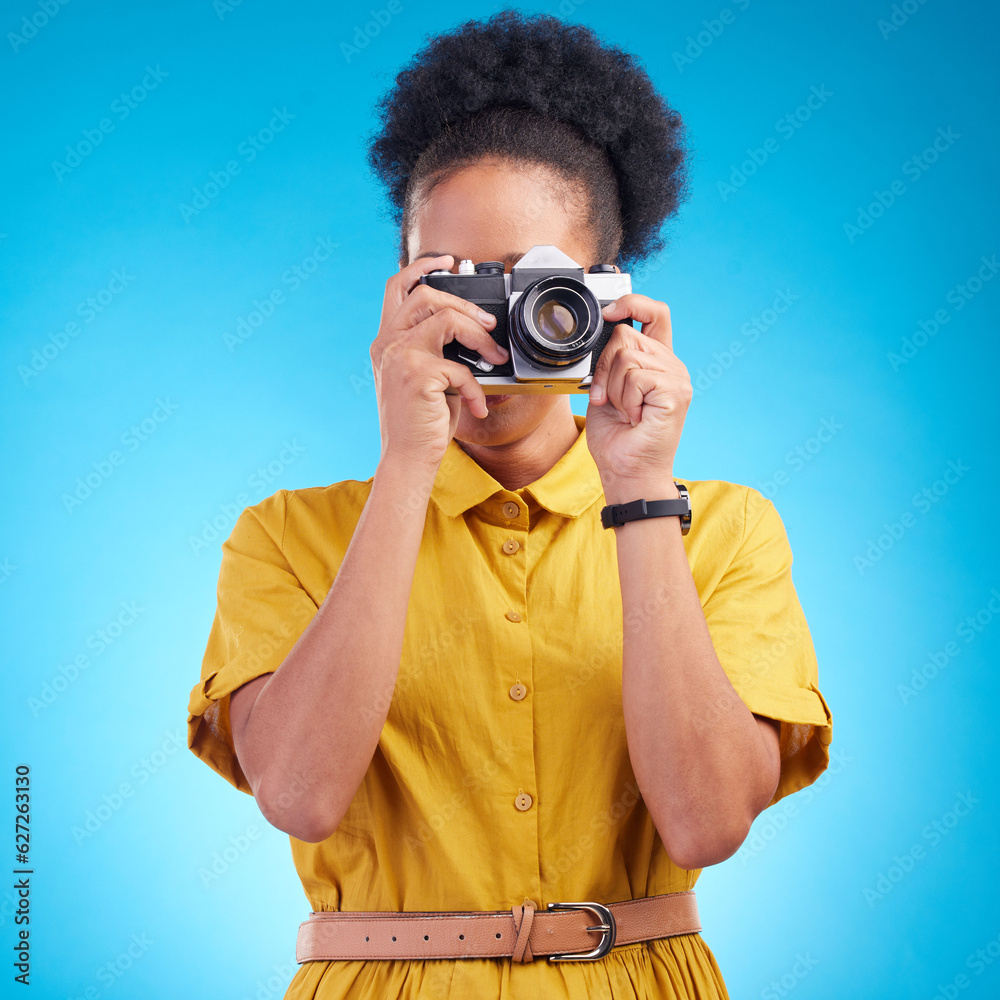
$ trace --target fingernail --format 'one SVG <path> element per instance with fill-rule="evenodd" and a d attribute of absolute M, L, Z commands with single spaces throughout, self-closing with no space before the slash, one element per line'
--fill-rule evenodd
<path fill-rule="evenodd" d="M 595 402 L 601 402 L 604 397 L 604 391 L 603 386 L 597 385 L 592 387 L 590 394 L 590 398 Z"/>
<path fill-rule="evenodd" d="M 497 349 L 499 352 L 505 359 L 509 357 L 509 352 L 506 348 L 501 345 L 497 344 Z"/>
<path fill-rule="evenodd" d="M 480 322 L 485 325 L 493 325 L 495 322 L 495 317 L 491 314 L 483 310 L 478 310 L 478 317 Z"/>
<path fill-rule="evenodd" d="M 618 300 L 614 300 L 603 307 L 602 312 L 613 311 L 616 306 Z"/>

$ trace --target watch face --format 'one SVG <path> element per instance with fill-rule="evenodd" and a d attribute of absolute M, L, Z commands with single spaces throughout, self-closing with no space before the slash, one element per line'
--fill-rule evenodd
<path fill-rule="evenodd" d="M 686 513 L 680 516 L 682 535 L 686 535 L 690 529 L 692 518 L 692 512 L 689 493 L 686 487 L 679 483 L 674 483 L 678 490 L 680 497 L 687 503 L 688 509 Z"/>

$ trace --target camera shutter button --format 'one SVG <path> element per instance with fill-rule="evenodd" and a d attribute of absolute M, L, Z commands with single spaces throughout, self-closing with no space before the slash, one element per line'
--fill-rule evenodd
<path fill-rule="evenodd" d="M 495 366 L 478 355 L 471 357 L 458 350 L 457 355 L 458 359 L 472 365 L 481 370 L 487 372 L 492 371 Z"/>

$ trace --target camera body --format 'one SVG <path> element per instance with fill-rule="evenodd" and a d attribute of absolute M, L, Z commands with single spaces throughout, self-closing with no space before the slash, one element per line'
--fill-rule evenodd
<path fill-rule="evenodd" d="M 583 267 L 552 245 L 533 246 L 506 274 L 502 263 L 461 261 L 457 274 L 441 269 L 422 276 L 420 282 L 469 300 L 496 317 L 492 338 L 510 352 L 510 360 L 498 366 L 481 357 L 477 352 L 454 340 L 444 345 L 443 357 L 469 366 L 486 393 L 588 393 L 596 364 L 617 323 L 604 322 L 601 308 L 631 291 L 631 277 L 608 264 L 595 265 L 585 274 Z"/>

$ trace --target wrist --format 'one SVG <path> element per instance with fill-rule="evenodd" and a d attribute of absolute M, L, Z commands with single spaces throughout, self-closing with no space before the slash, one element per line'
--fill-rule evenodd
<path fill-rule="evenodd" d="M 429 497 L 435 481 L 440 464 L 400 455 L 391 455 L 387 453 L 380 458 L 374 477 L 373 485 L 387 486 L 406 493 L 425 494 Z"/>
<path fill-rule="evenodd" d="M 604 485 L 605 504 L 610 505 L 626 504 L 639 499 L 653 500 L 678 499 L 680 495 L 672 477 L 665 479 L 659 477 L 629 479 L 619 478 Z"/>

